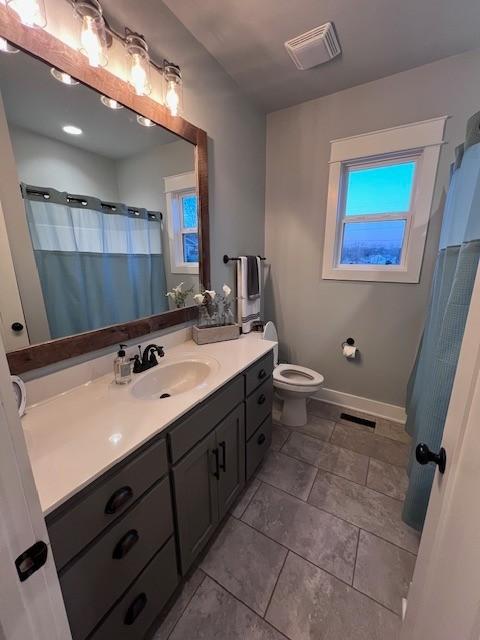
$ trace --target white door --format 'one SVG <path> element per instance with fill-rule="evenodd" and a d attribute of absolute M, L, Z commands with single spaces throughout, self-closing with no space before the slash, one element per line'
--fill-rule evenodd
<path fill-rule="evenodd" d="M 0 339 L 0 638 L 7 640 L 71 640 L 67 619 L 54 563 L 49 545 L 46 527 L 35 486 L 24 438 L 10 382 L 10 375 L 3 345 Z M 44 541 L 49 546 L 46 564 L 24 581 L 20 581 L 14 561 L 37 541 Z"/>
<path fill-rule="evenodd" d="M 11 250 L 9 244 L 6 226 L 1 201 L 0 204 L 0 271 L 1 275 L 0 282 L 0 335 L 7 351 L 11 351 L 29 346 L 29 342 L 24 315 L 15 274 Z M 12 326 L 16 323 L 24 327 L 16 331 L 12 330 Z"/>
<path fill-rule="evenodd" d="M 480 279 L 478 271 L 473 293 L 444 432 L 443 445 L 447 452 L 447 462 L 445 475 L 436 472 L 412 584 L 409 592 L 406 616 L 402 629 L 401 640 L 479 640 L 480 636 Z"/>

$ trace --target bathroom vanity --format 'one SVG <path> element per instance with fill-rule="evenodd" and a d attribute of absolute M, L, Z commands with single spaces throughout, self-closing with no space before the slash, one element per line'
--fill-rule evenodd
<path fill-rule="evenodd" d="M 146 636 L 167 602 L 209 541 L 262 460 L 271 443 L 272 376 L 273 366 L 272 344 L 255 336 L 243 336 L 226 354 L 224 345 L 194 346 L 192 342 L 173 349 L 156 369 L 191 360 L 211 362 L 211 373 L 198 388 L 164 399 L 138 399 L 135 388 L 114 388 L 110 375 L 47 401 L 29 411 L 24 422 L 35 478 L 44 510 L 53 553 L 74 640 L 140 639 Z M 77 426 L 74 415 L 80 404 L 89 403 L 93 416 L 102 402 L 102 412 L 88 437 L 97 439 L 97 465 L 103 455 L 102 467 L 96 470 L 83 456 L 89 456 L 90 446 L 78 446 L 74 436 Z M 64 430 L 71 430 L 72 442 L 62 443 L 44 459 L 40 441 L 43 435 L 51 447 L 52 432 L 46 417 L 61 413 L 65 416 Z M 118 407 L 126 413 L 128 406 L 144 419 L 129 433 L 130 443 L 123 446 L 126 430 L 118 423 Z M 42 486 L 43 463 L 50 465 L 49 482 Z M 138 385 L 156 372 L 151 370 L 132 383 Z M 150 420 L 151 437 L 145 437 L 145 425 Z M 67 455 L 61 470 L 56 463 Z M 110 426 L 119 430 L 112 439 Z M 113 459 L 120 450 L 121 460 Z M 94 480 L 85 480 L 93 472 Z"/>

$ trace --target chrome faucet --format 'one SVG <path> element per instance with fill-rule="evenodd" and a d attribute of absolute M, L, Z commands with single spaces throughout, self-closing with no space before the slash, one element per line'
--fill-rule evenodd
<path fill-rule="evenodd" d="M 142 355 L 141 347 L 139 345 L 139 354 L 134 356 L 133 360 L 134 362 L 133 369 L 133 373 L 141 373 L 159 364 L 156 355 L 157 354 L 160 358 L 165 356 L 164 347 L 153 344 L 149 344 L 144 350 Z"/>

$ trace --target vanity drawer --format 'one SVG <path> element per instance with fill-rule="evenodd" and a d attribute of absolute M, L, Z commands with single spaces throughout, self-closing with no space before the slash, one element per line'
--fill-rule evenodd
<path fill-rule="evenodd" d="M 169 478 L 166 477 L 143 497 L 73 563 L 59 577 L 72 633 L 74 640 L 83 640 L 145 566 L 155 553 L 173 533 L 173 524 Z"/>
<path fill-rule="evenodd" d="M 172 537 L 146 568 L 112 611 L 105 619 L 89 640 L 141 640 L 145 635 L 173 593 L 178 583 L 178 578 L 175 557 L 175 545 Z"/>
<path fill-rule="evenodd" d="M 195 409 L 185 417 L 181 419 L 181 423 L 173 427 L 172 431 L 168 434 L 171 460 L 172 464 L 176 462 L 204 437 L 229 413 L 244 399 L 243 376 L 239 376 L 199 407 Z"/>
<path fill-rule="evenodd" d="M 251 393 L 271 375 L 273 371 L 273 352 L 269 352 L 266 356 L 263 357 L 251 366 L 247 371 L 245 377 L 245 387 L 247 396 Z"/>
<path fill-rule="evenodd" d="M 246 439 L 248 440 L 272 411 L 273 395 L 273 384 L 271 376 L 247 398 L 246 405 Z"/>
<path fill-rule="evenodd" d="M 248 481 L 251 477 L 265 456 L 271 444 L 272 434 L 272 418 L 270 415 L 262 424 L 246 444 L 246 480 Z"/>
<path fill-rule="evenodd" d="M 65 507 L 61 507 L 47 518 L 47 525 L 57 570 L 59 570 L 88 544 L 108 525 L 112 522 L 151 486 L 168 471 L 165 439 L 161 439 L 133 458 L 111 474 L 90 486 L 87 491 L 72 499 Z"/>

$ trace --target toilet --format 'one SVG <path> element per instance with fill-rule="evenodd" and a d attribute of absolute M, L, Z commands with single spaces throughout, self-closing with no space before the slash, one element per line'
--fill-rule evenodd
<path fill-rule="evenodd" d="M 323 376 L 316 371 L 294 364 L 278 364 L 278 336 L 274 323 L 270 321 L 264 326 L 263 339 L 277 342 L 273 350 L 274 356 L 273 387 L 283 402 L 281 417 L 281 423 L 287 426 L 296 427 L 305 425 L 307 421 L 306 399 L 318 391 L 324 381 Z"/>

